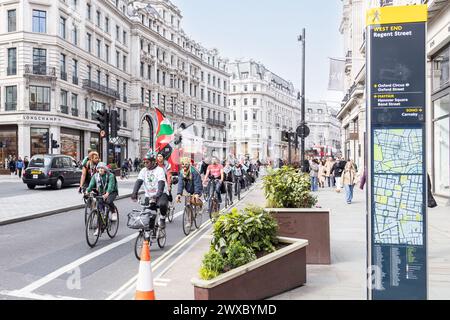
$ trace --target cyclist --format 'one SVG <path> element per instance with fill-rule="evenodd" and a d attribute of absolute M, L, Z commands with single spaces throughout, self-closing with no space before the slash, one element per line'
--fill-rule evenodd
<path fill-rule="evenodd" d="M 122 180 L 126 175 L 126 174 L 129 170 L 129 164 L 127 160 L 124 160 L 122 165 L 121 168 L 122 169 L 121 174 Z"/>
<path fill-rule="evenodd" d="M 81 193 L 89 186 L 91 179 L 97 171 L 97 166 L 100 160 L 100 158 L 98 152 L 94 151 L 93 151 L 89 153 L 87 157 L 83 159 L 82 164 L 82 175 L 81 175 L 79 187 L 78 192 Z"/>
<path fill-rule="evenodd" d="M 165 227 L 165 221 L 168 207 L 167 183 L 164 169 L 159 167 L 156 160 L 157 156 L 155 152 L 149 151 L 144 158 L 145 167 L 139 173 L 131 198 L 136 201 L 138 196 L 138 192 L 142 185 L 144 185 L 145 195 L 148 198 L 159 206 L 161 215 L 159 225 L 163 230 Z"/>
<path fill-rule="evenodd" d="M 110 173 L 106 164 L 102 162 L 97 164 L 97 168 L 98 172 L 93 176 L 87 189 L 86 188 L 86 193 L 89 193 L 95 189 L 98 193 L 102 195 L 105 203 L 108 206 L 111 213 L 111 221 L 117 221 L 117 213 L 113 202 L 117 198 L 118 194 L 118 189 L 116 177 L 113 173 Z M 98 234 L 98 227 L 95 234 L 94 235 Z"/>
<path fill-rule="evenodd" d="M 166 180 L 168 188 L 168 192 L 169 202 L 171 202 L 172 201 L 171 196 L 172 180 L 171 165 L 164 159 L 164 155 L 160 152 L 157 156 L 157 162 L 158 166 L 162 168 L 164 170 L 166 178 Z"/>
<path fill-rule="evenodd" d="M 225 166 L 223 170 L 224 172 L 224 181 L 228 183 L 225 184 L 225 190 L 227 194 L 231 204 L 233 203 L 233 198 L 232 185 L 234 181 L 234 178 L 233 167 L 230 162 L 231 161 L 225 161 Z"/>
<path fill-rule="evenodd" d="M 241 185 L 241 190 L 243 187 L 244 181 L 243 179 L 244 171 L 241 164 L 239 163 L 237 163 L 233 168 L 233 172 L 235 179 L 235 196 L 237 196 L 237 184 L 240 183 Z"/>
<path fill-rule="evenodd" d="M 194 197 L 194 203 L 201 206 L 201 202 L 200 198 L 202 194 L 203 190 L 202 182 L 200 174 L 191 164 L 190 158 L 185 157 L 181 159 L 181 164 L 182 168 L 179 174 L 179 178 L 177 196 L 176 200 L 179 204 L 184 190 Z M 185 225 L 189 228 L 191 223 L 189 222 Z"/>
<path fill-rule="evenodd" d="M 212 161 L 212 164 L 208 166 L 206 172 L 203 183 L 206 186 L 208 182 L 208 178 L 210 180 L 210 176 L 216 179 L 217 181 L 216 186 L 216 190 L 214 190 L 217 194 L 217 198 L 219 203 L 223 202 L 222 201 L 221 196 L 221 186 L 223 182 L 224 178 L 224 174 L 223 167 L 218 161 L 217 157 L 213 157 L 211 163 Z M 209 192 L 210 190 L 210 183 L 211 181 L 209 181 L 208 187 L 207 188 Z"/>

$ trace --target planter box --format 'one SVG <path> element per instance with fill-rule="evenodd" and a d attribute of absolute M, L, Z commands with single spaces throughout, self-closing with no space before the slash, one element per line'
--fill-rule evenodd
<path fill-rule="evenodd" d="M 284 237 L 307 239 L 309 243 L 307 250 L 307 264 L 330 264 L 331 262 L 330 244 L 329 209 L 309 208 L 285 208 L 281 209 L 275 208 L 267 208 L 264 210 L 271 212 L 276 219 L 279 225 L 278 235 Z"/>
<path fill-rule="evenodd" d="M 279 237 L 280 243 L 288 244 L 287 246 L 238 268 L 229 271 L 209 281 L 197 279 L 191 281 L 194 286 L 194 295 L 196 300 L 258 300 L 267 298 L 301 286 L 306 283 L 306 248 L 308 244 L 308 240 Z"/>

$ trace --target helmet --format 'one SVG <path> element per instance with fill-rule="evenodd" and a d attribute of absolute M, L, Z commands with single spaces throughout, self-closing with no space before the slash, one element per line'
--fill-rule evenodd
<path fill-rule="evenodd" d="M 149 150 L 151 151 L 148 151 L 146 155 L 145 155 L 143 160 L 156 160 L 157 156 L 157 153 L 153 151 Z"/>

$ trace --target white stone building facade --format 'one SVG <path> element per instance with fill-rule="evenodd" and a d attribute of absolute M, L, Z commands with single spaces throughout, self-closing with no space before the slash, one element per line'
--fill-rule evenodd
<path fill-rule="evenodd" d="M 226 70 L 226 61 L 219 57 L 217 50 L 207 50 L 188 38 L 180 27 L 182 17 L 179 9 L 169 1 L 163 0 L 128 3 L 122 0 L 61 0 L 55 1 L 39 0 L 34 1 L 18 0 L 0 3 L 0 60 L 0 159 L 1 165 L 5 165 L 5 159 L 9 154 L 22 157 L 47 152 L 42 140 L 43 133 L 48 132 L 61 146 L 51 152 L 71 155 L 79 161 L 91 150 L 99 150 L 104 161 L 119 162 L 126 158 L 142 157 L 144 150 L 154 146 L 156 123 L 154 108 L 158 106 L 177 126 L 181 123 L 194 124 L 193 129 L 205 147 L 202 152 L 226 153 L 226 126 L 223 122 L 229 117 L 227 99 L 229 76 Z M 121 121 L 118 141 L 108 152 L 105 139 L 100 138 L 95 117 L 96 111 L 103 108 L 107 110 L 118 109 Z M 218 139 L 208 141 L 207 132 Z"/>
<path fill-rule="evenodd" d="M 279 159 L 288 160 L 288 143 L 281 141 L 281 131 L 290 129 L 294 130 L 300 123 L 300 103 L 297 98 L 297 94 L 292 83 L 278 76 L 266 68 L 260 63 L 250 60 L 248 61 L 236 61 L 229 64 L 229 71 L 231 75 L 231 88 L 229 101 L 231 113 L 231 124 L 230 137 L 231 141 L 230 150 L 231 157 L 241 158 L 247 156 L 254 160 L 267 161 L 277 164 Z M 298 152 L 292 147 L 291 161 L 298 161 Z"/>

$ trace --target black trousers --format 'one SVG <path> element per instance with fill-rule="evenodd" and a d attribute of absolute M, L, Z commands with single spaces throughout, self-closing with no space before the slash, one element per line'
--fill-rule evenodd
<path fill-rule="evenodd" d="M 105 201 L 105 204 L 109 206 L 110 211 L 113 211 L 114 207 L 113 203 L 117 197 L 118 196 L 118 192 L 111 192 L 108 197 Z"/>
<path fill-rule="evenodd" d="M 167 213 L 168 209 L 168 203 L 169 205 L 168 196 L 166 193 L 163 193 L 159 198 L 157 202 L 158 207 L 159 205 L 161 216 L 165 217 Z"/>

